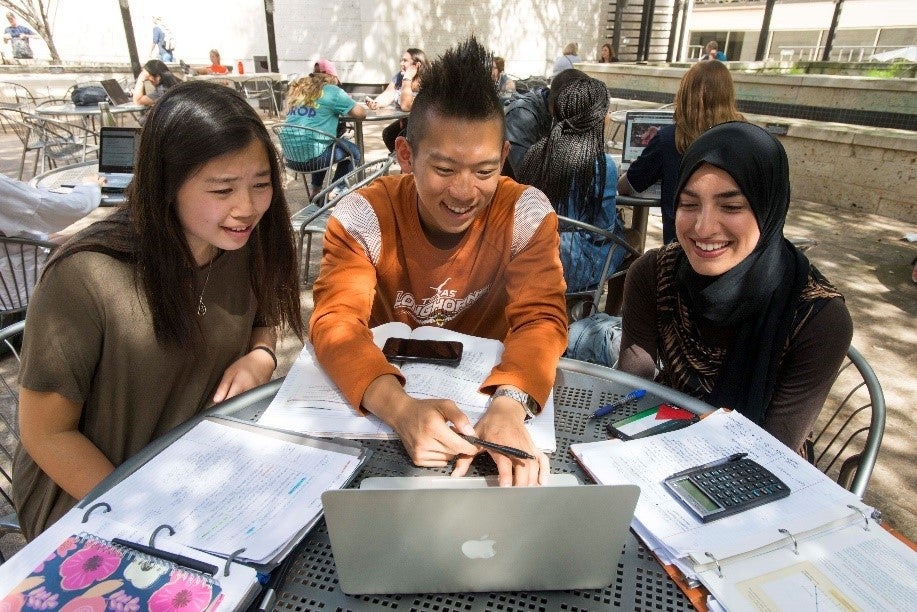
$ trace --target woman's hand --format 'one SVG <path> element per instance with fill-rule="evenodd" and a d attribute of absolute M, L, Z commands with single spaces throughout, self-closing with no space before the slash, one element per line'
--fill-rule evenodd
<path fill-rule="evenodd" d="M 217 403 L 223 401 L 250 389 L 268 382 L 275 368 L 274 360 L 268 352 L 260 349 L 253 349 L 230 365 L 225 371 L 213 397 L 213 401 Z"/>

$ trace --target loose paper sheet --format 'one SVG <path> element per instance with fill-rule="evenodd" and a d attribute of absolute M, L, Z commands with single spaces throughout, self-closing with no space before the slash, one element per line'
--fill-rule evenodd
<path fill-rule="evenodd" d="M 321 437 L 339 437 L 356 439 L 395 438 L 393 430 L 374 415 L 360 415 L 346 400 L 336 385 L 319 366 L 311 344 L 306 343 L 276 396 L 259 420 L 259 424 Z M 481 384 L 499 362 L 503 347 L 501 342 L 428 326 L 412 330 L 404 323 L 389 323 L 373 328 L 374 342 L 381 348 L 389 337 L 408 337 L 420 339 L 457 340 L 463 343 L 463 353 L 460 365 L 456 367 L 421 363 L 407 363 L 400 368 L 406 379 L 405 391 L 417 399 L 438 398 L 452 399 L 474 424 L 484 414 L 489 396 L 478 391 Z M 535 445 L 548 453 L 556 450 L 553 396 L 549 397 L 541 413 L 526 425 Z"/>

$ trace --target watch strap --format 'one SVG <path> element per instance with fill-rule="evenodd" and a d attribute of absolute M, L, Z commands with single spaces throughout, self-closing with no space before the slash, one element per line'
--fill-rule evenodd
<path fill-rule="evenodd" d="M 512 389 L 502 388 L 495 391 L 491 397 L 491 401 L 496 398 L 504 396 L 514 399 L 522 405 L 525 412 L 525 422 L 535 417 L 538 412 L 540 412 L 540 407 L 534 399 L 529 395 L 523 392 Z"/>

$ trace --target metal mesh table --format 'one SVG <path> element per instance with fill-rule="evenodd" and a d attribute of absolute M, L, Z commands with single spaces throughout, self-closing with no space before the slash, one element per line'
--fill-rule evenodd
<path fill-rule="evenodd" d="M 627 537 L 614 583 L 600 590 L 347 596 L 339 589 L 334 560 L 324 519 L 320 521 L 292 554 L 290 570 L 278 590 L 273 610 L 311 611 L 320 610 L 351 611 L 376 610 L 483 611 L 583 611 L 617 609 L 637 612 L 662 610 L 673 612 L 694 609 L 690 602 L 651 554 L 631 533 Z M 619 399 L 635 388 L 647 389 L 646 395 L 620 414 L 628 415 L 663 402 L 670 402 L 698 413 L 713 411 L 711 406 L 687 395 L 626 373 L 568 359 L 561 359 L 554 388 L 557 449 L 551 458 L 552 473 L 573 473 L 583 482 L 592 482 L 569 453 L 570 444 L 607 439 L 603 420 L 589 420 L 589 416 L 597 406 Z M 356 486 L 365 477 L 446 474 L 450 468 L 416 468 L 411 462 L 399 441 L 364 440 L 363 444 L 374 452 L 350 486 Z M 85 507 L 195 425 L 204 415 L 200 415 L 151 443 L 140 453 L 129 459 L 91 491 L 78 505 Z M 217 405 L 208 413 L 256 421 L 281 386 L 282 378 Z M 473 462 L 471 475 L 479 476 L 497 473 L 490 456 L 482 455 Z"/>
<path fill-rule="evenodd" d="M 394 595 L 370 595 L 350 596 L 340 592 L 326 526 L 322 519 L 299 548 L 285 581 L 277 595 L 274 610 L 353 610 L 508 611 L 512 610 L 541 611 L 565 610 L 574 611 L 614 609 L 641 611 L 647 610 L 694 610 L 692 605 L 655 559 L 631 533 L 627 538 L 614 583 L 600 590 Z M 606 439 L 603 422 L 587 418 L 595 407 L 619 399 L 633 388 L 585 373 L 560 369 L 554 392 L 558 449 L 551 458 L 552 473 L 576 474 L 582 482 L 591 482 L 568 451 L 571 444 Z M 412 464 L 399 441 L 362 441 L 374 452 L 351 486 L 358 486 L 364 477 L 445 474 L 451 469 L 416 468 Z M 473 464 L 473 475 L 480 476 L 497 473 L 490 456 L 480 455 Z M 650 392 L 631 409 L 631 413 L 650 405 L 657 404 L 664 399 Z"/>

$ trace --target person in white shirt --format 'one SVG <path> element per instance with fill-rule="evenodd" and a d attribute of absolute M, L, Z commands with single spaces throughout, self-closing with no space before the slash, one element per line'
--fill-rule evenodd
<path fill-rule="evenodd" d="M 98 207 L 101 201 L 101 179 L 95 175 L 87 178 L 83 184 L 75 186 L 69 193 L 60 193 L 34 187 L 0 174 L 0 232 L 11 237 L 18 236 L 46 240 L 49 234 L 60 231 L 87 215 Z"/>

